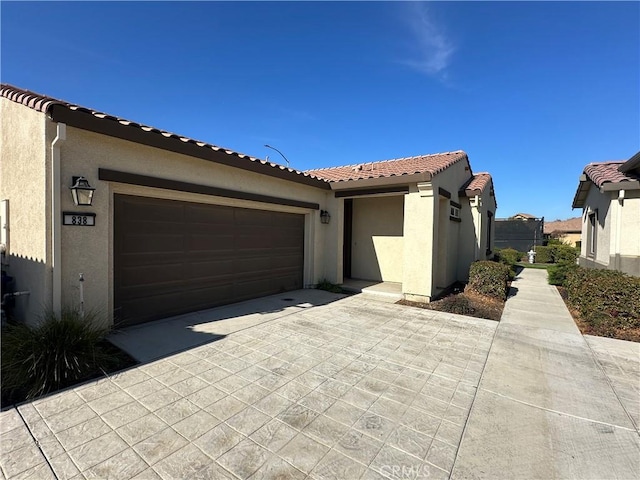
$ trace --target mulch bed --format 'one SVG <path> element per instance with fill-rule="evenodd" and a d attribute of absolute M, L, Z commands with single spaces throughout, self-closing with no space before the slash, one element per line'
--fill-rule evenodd
<path fill-rule="evenodd" d="M 474 292 L 468 292 L 453 293 L 442 298 L 429 303 L 412 302 L 405 300 L 401 300 L 397 302 L 398 304 L 439 311 L 498 321 L 500 320 L 505 302 L 500 300 L 473 293 Z"/>

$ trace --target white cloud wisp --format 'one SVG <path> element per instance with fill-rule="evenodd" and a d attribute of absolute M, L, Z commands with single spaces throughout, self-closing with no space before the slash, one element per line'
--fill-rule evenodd
<path fill-rule="evenodd" d="M 444 26 L 437 23 L 433 18 L 426 3 L 414 2 L 411 6 L 407 21 L 411 31 L 417 58 L 404 61 L 404 63 L 427 75 L 436 77 L 444 80 L 447 76 L 447 69 L 451 63 L 455 48 L 453 44 L 447 35 Z"/>

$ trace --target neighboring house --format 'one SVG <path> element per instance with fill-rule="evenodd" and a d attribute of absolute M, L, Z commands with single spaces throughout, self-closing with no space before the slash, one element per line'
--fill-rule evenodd
<path fill-rule="evenodd" d="M 519 213 L 512 217 L 504 219 L 496 219 L 495 232 L 495 247 L 499 249 L 509 248 L 517 250 L 521 252 L 526 252 L 535 247 L 543 244 L 544 235 L 543 231 L 544 227 L 544 218 L 537 218 L 529 214 Z"/>
<path fill-rule="evenodd" d="M 640 277 L 640 152 L 626 161 L 591 163 L 585 167 L 573 201 L 573 208 L 583 208 L 581 236 L 582 240 L 579 264 L 586 267 L 613 269 Z"/>
<path fill-rule="evenodd" d="M 550 222 L 546 222 L 544 225 L 544 233 L 545 239 L 553 238 L 575 247 L 580 245 L 582 225 L 582 217 L 576 217 L 565 220 L 561 220 Z"/>
<path fill-rule="evenodd" d="M 513 220 L 534 220 L 538 218 L 533 215 L 526 213 L 518 213 L 508 219 Z"/>
<path fill-rule="evenodd" d="M 31 292 L 17 301 L 17 313 L 31 323 L 46 305 L 58 312 L 62 305 L 79 304 L 81 285 L 86 307 L 104 311 L 112 322 L 124 326 L 298 288 L 310 288 L 324 279 L 340 285 L 348 277 L 401 283 L 405 299 L 427 301 L 458 280 L 465 280 L 471 261 L 487 258 L 493 247 L 493 221 L 496 205 L 490 174 L 473 174 L 466 154 L 461 151 L 303 172 L 7 85 L 0 88 L 1 118 L 1 162 L 2 238 L 11 275 L 15 276 L 15 289 Z M 95 189 L 91 206 L 75 205 L 70 189 L 80 175 Z"/>

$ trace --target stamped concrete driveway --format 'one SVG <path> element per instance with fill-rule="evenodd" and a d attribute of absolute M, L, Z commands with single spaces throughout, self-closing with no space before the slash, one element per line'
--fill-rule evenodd
<path fill-rule="evenodd" d="M 221 479 L 226 478 L 313 478 L 317 479 L 448 478 L 490 346 L 497 323 L 383 303 L 358 295 L 313 307 L 291 310 L 288 314 L 223 336 L 218 340 L 22 406 L 2 413 L 2 473 L 9 478 Z"/>

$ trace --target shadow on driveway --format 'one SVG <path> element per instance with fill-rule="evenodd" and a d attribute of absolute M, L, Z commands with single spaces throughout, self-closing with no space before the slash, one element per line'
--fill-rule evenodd
<path fill-rule="evenodd" d="M 144 363 L 164 357 L 201 345 L 222 339 L 227 335 L 259 324 L 281 318 L 308 308 L 328 304 L 347 296 L 314 289 L 303 289 L 246 301 L 182 315 L 114 331 L 107 339 L 126 352 L 138 361 Z"/>

